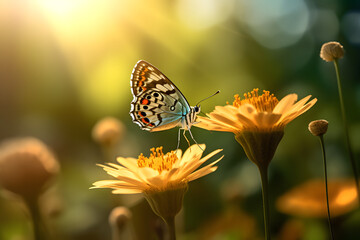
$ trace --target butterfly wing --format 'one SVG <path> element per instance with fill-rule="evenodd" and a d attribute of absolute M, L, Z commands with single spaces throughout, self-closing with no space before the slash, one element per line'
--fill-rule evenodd
<path fill-rule="evenodd" d="M 177 87 L 162 73 L 155 67 L 146 61 L 140 60 L 134 67 L 131 77 L 131 88 L 133 96 L 133 101 L 132 99 L 130 114 L 134 123 L 138 124 L 143 130 L 154 131 L 159 131 L 169 129 L 182 124 L 181 123 L 183 116 L 190 112 L 190 106 L 186 99 Z"/>

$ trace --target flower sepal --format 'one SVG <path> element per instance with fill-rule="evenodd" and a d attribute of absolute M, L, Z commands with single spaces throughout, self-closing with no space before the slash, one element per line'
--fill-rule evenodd
<path fill-rule="evenodd" d="M 258 131 L 242 131 L 235 134 L 235 138 L 238 143 L 242 146 L 248 158 L 254 163 L 261 169 L 266 169 L 268 166 L 274 155 L 278 145 L 280 142 L 284 134 L 284 131 L 256 132 Z"/>
<path fill-rule="evenodd" d="M 144 191 L 144 195 L 149 204 L 154 212 L 156 214 L 162 218 L 166 221 L 171 218 L 173 218 L 178 214 L 182 207 L 184 196 L 188 189 L 188 183 L 182 183 L 181 185 L 177 184 L 176 188 L 169 188 L 163 191 Z"/>

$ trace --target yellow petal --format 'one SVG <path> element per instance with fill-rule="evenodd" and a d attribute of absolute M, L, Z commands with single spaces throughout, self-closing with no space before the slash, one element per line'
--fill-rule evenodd
<path fill-rule="evenodd" d="M 119 189 L 113 190 L 112 193 L 115 194 L 135 194 L 142 193 L 142 190 L 138 189 L 133 189 L 121 188 Z"/>
<path fill-rule="evenodd" d="M 184 152 L 184 153 L 181 159 L 180 160 L 181 164 L 183 164 L 195 158 L 200 159 L 203 153 L 203 152 L 206 148 L 205 144 L 199 144 L 202 149 L 204 149 L 202 150 L 195 144 L 191 146 Z"/>
<path fill-rule="evenodd" d="M 256 124 L 259 128 L 264 129 L 271 128 L 281 117 L 281 115 L 280 114 L 276 114 L 265 112 L 260 112 L 254 116 L 254 121 L 255 119 Z"/>
<path fill-rule="evenodd" d="M 187 179 L 188 179 L 189 182 L 197 179 L 207 175 L 215 171 L 216 171 L 217 167 L 217 166 L 214 167 L 206 169 L 204 168 L 200 169 L 197 171 L 189 175 Z"/>
<path fill-rule="evenodd" d="M 194 172 L 187 177 L 187 179 L 193 179 L 188 181 L 190 181 L 194 180 L 200 177 L 210 173 L 211 172 L 213 172 L 209 170 L 214 169 L 214 171 L 218 168 L 216 167 L 212 167 L 221 160 L 222 160 L 224 156 L 221 156 L 219 159 L 213 162 L 198 170 Z"/>
<path fill-rule="evenodd" d="M 198 120 L 197 120 L 199 123 L 193 126 L 206 129 L 208 130 L 228 132 L 233 132 L 237 130 L 238 129 L 234 127 L 229 125 L 223 124 L 223 123 L 216 120 L 211 119 L 199 116 L 198 115 Z"/>
<path fill-rule="evenodd" d="M 283 114 L 289 110 L 293 106 L 296 101 L 298 97 L 297 94 L 288 94 L 288 95 L 281 99 L 280 101 L 275 107 L 272 113 Z"/>
<path fill-rule="evenodd" d="M 184 165 L 182 170 L 178 173 L 179 175 L 177 176 L 179 179 L 184 178 L 188 175 L 194 171 L 205 162 L 213 156 L 218 153 L 222 151 L 224 149 L 217 149 L 203 158 L 197 161 L 193 161 L 188 163 L 189 164 Z M 220 160 L 222 158 L 221 156 Z"/>

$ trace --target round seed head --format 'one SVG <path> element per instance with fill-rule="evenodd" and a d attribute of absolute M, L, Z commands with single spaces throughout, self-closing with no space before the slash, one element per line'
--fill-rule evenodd
<path fill-rule="evenodd" d="M 316 120 L 311 122 L 310 121 L 308 128 L 309 130 L 314 136 L 318 136 L 322 135 L 326 133 L 328 128 L 328 121 L 324 120 Z"/>
<path fill-rule="evenodd" d="M 320 53 L 320 56 L 324 61 L 329 62 L 342 58 L 344 55 L 344 49 L 342 45 L 339 43 L 334 41 L 332 42 L 328 42 L 322 45 Z"/>

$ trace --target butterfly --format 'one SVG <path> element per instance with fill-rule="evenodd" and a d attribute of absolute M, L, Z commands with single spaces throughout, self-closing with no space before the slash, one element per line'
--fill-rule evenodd
<path fill-rule="evenodd" d="M 176 127 L 180 127 L 178 134 L 178 143 L 177 148 L 179 148 L 180 140 L 180 130 L 183 129 L 183 134 L 189 145 L 191 145 L 185 135 L 185 131 L 188 130 L 193 141 L 197 144 L 190 130 L 191 126 L 197 123 L 196 118 L 201 110 L 199 103 L 193 107 L 189 105 L 189 104 L 185 97 L 177 87 L 159 70 L 154 66 L 144 60 L 140 60 L 136 64 L 132 72 L 130 81 L 133 98 L 131 105 L 130 115 L 133 122 L 140 126 L 141 130 L 146 130 L 151 132 L 162 131 Z"/>

